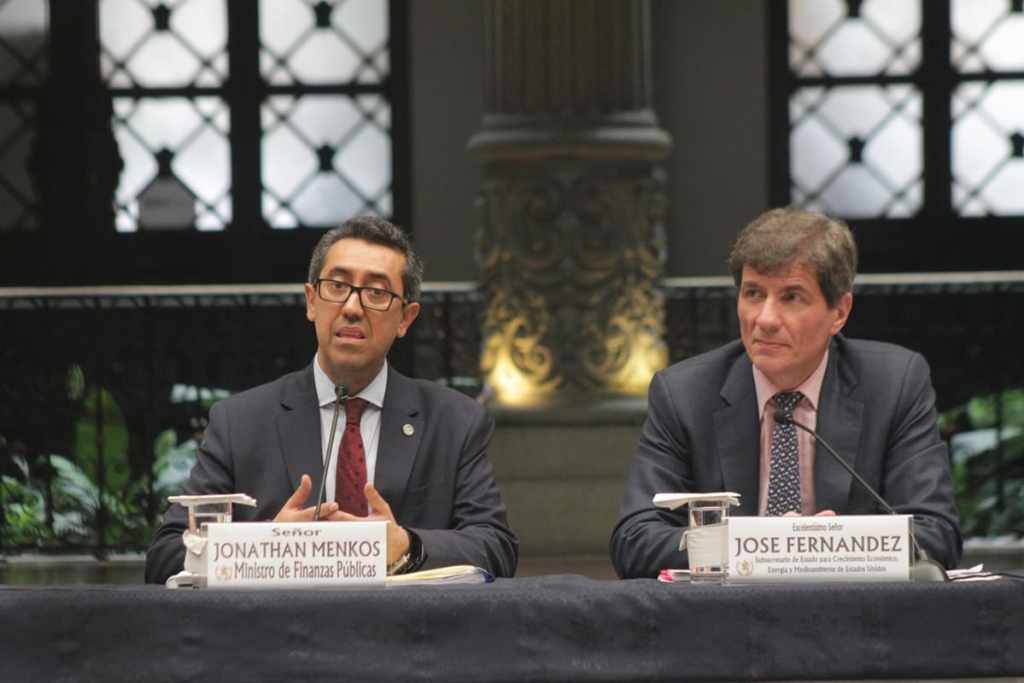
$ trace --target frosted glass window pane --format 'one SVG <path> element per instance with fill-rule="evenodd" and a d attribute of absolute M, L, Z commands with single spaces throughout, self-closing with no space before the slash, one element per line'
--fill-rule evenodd
<path fill-rule="evenodd" d="M 854 167 L 850 166 L 844 169 L 822 192 L 821 198 L 827 213 L 843 216 L 872 216 L 882 214 L 891 194 L 864 166 Z"/>
<path fill-rule="evenodd" d="M 335 158 L 335 169 L 350 180 L 363 195 L 374 198 L 383 191 L 387 190 L 391 180 L 391 141 L 386 132 L 372 126 L 364 126 Z"/>
<path fill-rule="evenodd" d="M 264 48 L 275 53 L 284 53 L 296 46 L 296 42 L 315 28 L 315 18 L 314 13 L 307 3 L 302 0 L 260 0 L 259 8 L 260 16 L 260 36 Z"/>
<path fill-rule="evenodd" d="M 1024 215 L 1024 97 L 1024 82 L 1002 81 L 993 83 L 967 83 L 958 87 L 953 96 L 954 123 L 952 132 L 953 200 L 955 209 L 962 215 Z"/>
<path fill-rule="evenodd" d="M 34 107 L 27 103 L 0 103 L 0 232 L 31 230 L 38 228 L 39 219 L 36 193 L 27 169 L 34 139 Z"/>
<path fill-rule="evenodd" d="M 337 176 L 322 174 L 313 178 L 297 192 L 292 205 L 293 211 L 302 222 L 309 225 L 333 225 L 353 216 L 364 212 L 364 201 Z"/>
<path fill-rule="evenodd" d="M 360 213 L 389 214 L 391 207 L 392 154 L 389 128 L 390 105 L 381 97 L 308 96 L 304 97 L 279 96 L 268 99 L 263 108 L 262 117 L 264 131 L 262 152 L 264 193 L 263 202 L 265 220 L 274 228 L 288 228 L 300 225 L 323 226 L 332 225 Z"/>
<path fill-rule="evenodd" d="M 816 2 L 805 0 L 790 0 L 788 7 L 789 23 L 789 32 L 791 40 L 802 45 L 807 46 L 817 43 L 825 34 L 828 30 L 844 21 L 847 14 L 845 2 L 841 0 L 820 0 Z"/>
<path fill-rule="evenodd" d="M 351 47 L 335 35 L 320 31 L 315 32 L 292 52 L 289 61 L 289 67 L 296 80 L 313 84 L 348 81 L 352 80 L 359 65 L 359 56 Z M 288 76 L 287 72 L 279 72 L 278 76 Z"/>
<path fill-rule="evenodd" d="M 790 65 L 793 72 L 800 76 L 818 76 L 822 75 L 845 76 L 882 74 L 901 75 L 912 73 L 920 64 L 920 0 L 866 0 L 860 4 L 857 16 L 850 16 L 849 3 L 838 0 L 789 0 Z"/>
<path fill-rule="evenodd" d="M 141 99 L 114 98 L 114 133 L 124 165 L 115 197 L 117 231 L 133 232 L 139 229 L 139 213 L 138 198 L 157 178 L 159 168 L 156 157 L 164 149 L 172 153 L 171 170 L 175 179 L 192 194 L 196 228 L 203 230 L 222 230 L 230 220 L 230 151 L 227 137 L 229 129 L 229 113 L 226 104 L 218 98 L 205 97 L 191 100 L 184 98 Z"/>
<path fill-rule="evenodd" d="M 8 0 L 0 3 L 0 85 L 5 84 L 34 85 L 42 83 L 46 75 L 45 53 L 48 30 L 48 4 L 42 0 Z"/>
<path fill-rule="evenodd" d="M 101 74 L 112 86 L 179 87 L 192 85 L 214 87 L 223 83 L 228 76 L 226 4 L 224 0 L 181 0 L 177 2 L 160 2 L 156 0 L 100 0 Z M 166 30 L 161 30 L 157 20 L 166 20 Z"/>
<path fill-rule="evenodd" d="M 953 39 L 951 47 L 951 58 L 955 67 L 964 72 L 969 73 L 987 70 L 997 71 L 1018 70 L 1024 68 L 1024 50 L 1020 49 L 1024 41 L 1024 13 L 1012 11 L 1014 5 L 1008 0 L 953 0 L 951 7 L 951 18 Z"/>
<path fill-rule="evenodd" d="M 388 3 L 377 0 L 346 0 L 333 15 L 332 22 L 337 30 L 344 31 L 351 41 L 361 48 L 365 55 L 385 48 L 388 37 L 388 20 L 387 11 Z"/>
<path fill-rule="evenodd" d="M 377 0 L 343 0 L 333 3 L 323 3 L 310 0 L 260 0 L 261 70 L 264 77 L 272 85 L 345 83 L 349 82 L 380 83 L 388 76 L 387 44 L 388 40 L 388 3 Z"/>
<path fill-rule="evenodd" d="M 888 216 L 899 217 L 911 215 L 920 209 L 922 172 L 921 96 L 912 86 L 847 86 L 832 88 L 801 88 L 794 94 L 790 107 L 791 132 L 790 147 L 792 195 L 801 205 L 848 217 Z"/>

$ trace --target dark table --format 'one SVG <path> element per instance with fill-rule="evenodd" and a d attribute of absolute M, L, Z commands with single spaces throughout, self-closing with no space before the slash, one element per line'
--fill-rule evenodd
<path fill-rule="evenodd" d="M 147 586 L 0 587 L 0 680 L 197 680 L 280 681 L 316 680 L 567 681 L 944 678 L 1024 675 L 1024 582 L 1008 580 L 947 584 L 840 584 L 741 586 L 666 585 L 651 580 L 601 581 L 565 575 L 502 580 L 489 585 L 293 591 L 173 591 Z"/>

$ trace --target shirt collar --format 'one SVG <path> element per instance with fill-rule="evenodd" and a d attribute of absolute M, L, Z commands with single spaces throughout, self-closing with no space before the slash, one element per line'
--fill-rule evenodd
<path fill-rule="evenodd" d="M 827 347 L 825 352 L 818 366 L 808 377 L 804 382 L 793 390 L 804 394 L 800 404 L 809 404 L 810 408 L 816 411 L 818 405 L 829 354 Z M 757 367 L 753 365 L 753 372 L 759 415 L 759 419 L 763 418 L 767 403 L 778 393 L 783 390 L 775 386 Z"/>
<path fill-rule="evenodd" d="M 378 408 L 382 408 L 387 384 L 388 364 L 386 359 L 380 370 L 373 379 L 357 396 Z M 335 402 L 335 389 L 333 383 L 320 366 L 318 355 L 314 357 L 313 367 L 314 379 L 319 407 L 325 407 Z"/>

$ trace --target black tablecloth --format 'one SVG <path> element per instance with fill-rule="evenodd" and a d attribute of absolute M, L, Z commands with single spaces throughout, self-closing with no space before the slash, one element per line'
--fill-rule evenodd
<path fill-rule="evenodd" d="M 0 587 L 0 680 L 288 680 L 566 681 L 922 678 L 1024 675 L 1024 583 L 1016 581 L 946 584 L 844 584 L 737 586 L 666 585 L 651 580 L 597 581 L 575 576 L 549 576 L 498 581 L 489 585 L 340 590 L 278 591 L 169 590 L 151 586 Z"/>

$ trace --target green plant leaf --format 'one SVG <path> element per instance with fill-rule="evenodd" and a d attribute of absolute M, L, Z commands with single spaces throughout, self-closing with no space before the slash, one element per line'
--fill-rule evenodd
<path fill-rule="evenodd" d="M 103 389 L 92 388 L 87 392 L 82 404 L 82 411 L 74 426 L 74 460 L 93 483 L 100 482 L 99 467 L 102 454 L 104 488 L 108 491 L 117 491 L 126 487 L 130 479 L 130 470 L 128 458 L 129 435 L 122 411 L 110 393 Z"/>

